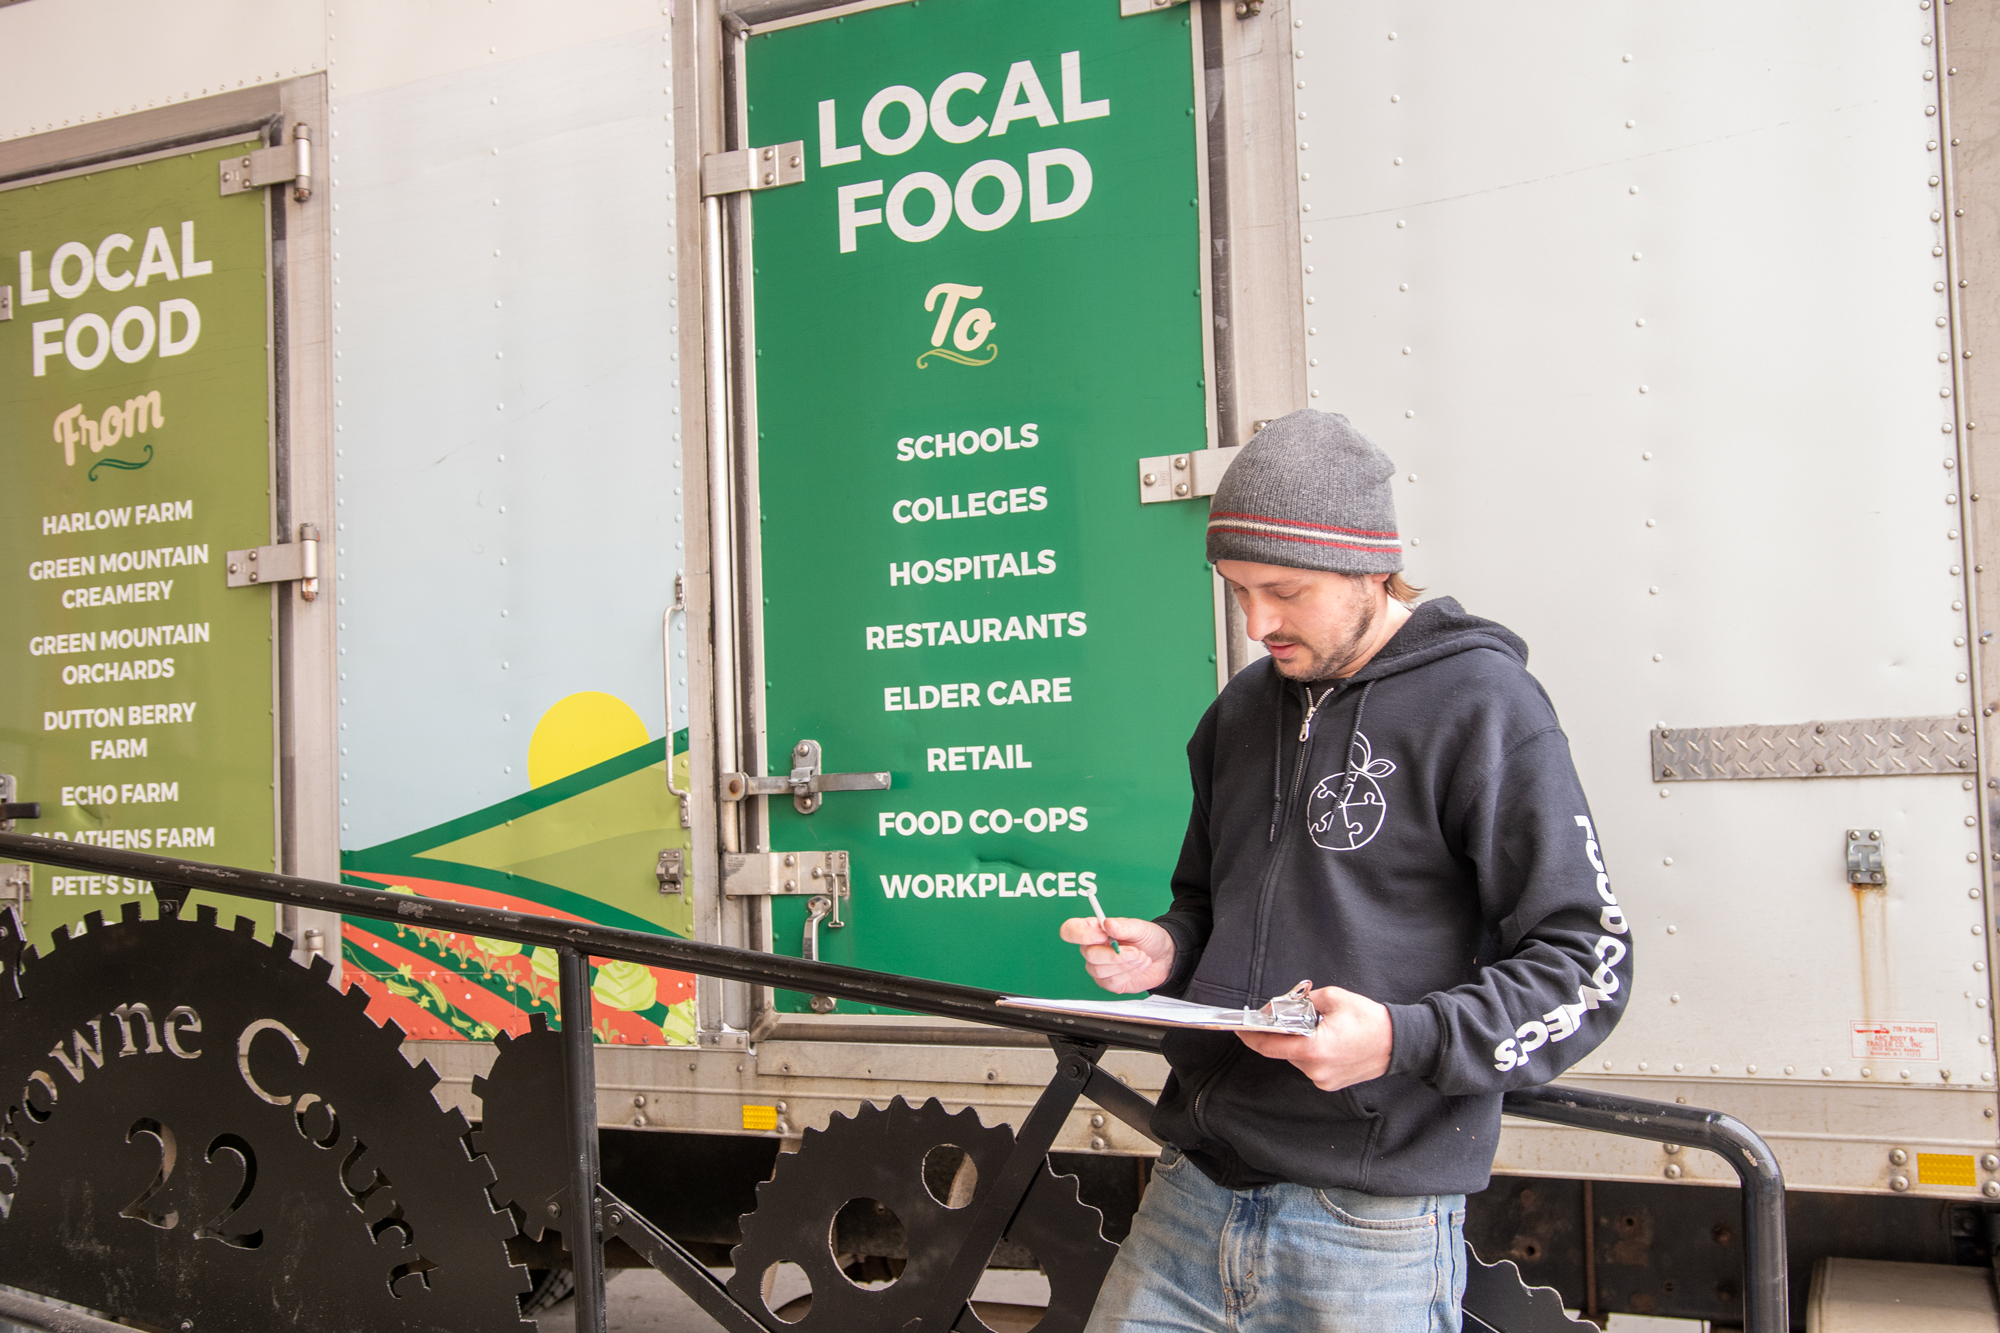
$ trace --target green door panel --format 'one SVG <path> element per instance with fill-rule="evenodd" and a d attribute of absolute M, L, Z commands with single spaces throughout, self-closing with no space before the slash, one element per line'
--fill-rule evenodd
<path fill-rule="evenodd" d="M 811 817 L 771 799 L 773 848 L 850 850 L 853 894 L 844 929 L 820 931 L 822 958 L 1051 996 L 1092 993 L 1073 950 L 1055 938 L 1060 920 L 1091 911 L 1080 889 L 1094 883 L 1108 914 L 1148 916 L 1163 910 L 1189 807 L 1184 741 L 1215 692 L 1212 580 L 1202 555 L 1205 504 L 1138 504 L 1138 459 L 1206 445 L 1194 64 L 1184 8 L 1120 20 L 1113 0 L 952 0 L 883 8 L 755 36 L 746 52 L 751 143 L 805 142 L 805 182 L 753 197 L 758 448 L 770 772 L 786 772 L 797 740 L 820 740 L 829 771 L 891 770 L 890 792 L 829 794 Z M 799 953 L 805 904 L 780 898 L 773 909 L 778 950 Z"/>
<path fill-rule="evenodd" d="M 0 621 L 0 770 L 17 775 L 22 799 L 41 802 L 43 817 L 18 831 L 270 871 L 275 865 L 272 592 L 225 588 L 226 551 L 270 541 L 269 345 L 265 206 L 262 191 L 222 198 L 217 163 L 240 149 L 206 148 L 0 191 L 0 281 L 15 286 L 15 318 L 0 325 Z M 36 869 L 28 918 L 32 939 L 44 944 L 54 929 L 151 895 L 146 883 Z M 268 939 L 269 907 L 230 899 L 224 908 L 253 916 Z"/>

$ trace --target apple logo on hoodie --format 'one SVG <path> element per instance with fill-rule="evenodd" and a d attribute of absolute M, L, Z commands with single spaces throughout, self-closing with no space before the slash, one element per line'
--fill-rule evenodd
<path fill-rule="evenodd" d="M 1386 802 L 1378 780 L 1395 772 L 1394 761 L 1373 758 L 1369 738 L 1357 731 L 1351 748 L 1347 770 L 1323 778 L 1311 792 L 1307 814 L 1309 834 L 1316 845 L 1328 851 L 1353 851 L 1368 843 L 1379 831 L 1386 817 Z"/>

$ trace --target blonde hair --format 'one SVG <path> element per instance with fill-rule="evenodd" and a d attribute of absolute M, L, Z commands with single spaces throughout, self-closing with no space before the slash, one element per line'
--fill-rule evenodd
<path fill-rule="evenodd" d="M 1427 589 L 1410 584 L 1400 572 L 1393 572 L 1385 583 L 1385 590 L 1389 598 L 1406 605 L 1413 604 Z"/>

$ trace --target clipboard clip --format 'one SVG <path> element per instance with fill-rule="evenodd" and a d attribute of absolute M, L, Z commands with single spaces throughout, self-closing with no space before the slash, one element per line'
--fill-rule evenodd
<path fill-rule="evenodd" d="M 1284 1032 L 1303 1034 L 1313 1032 L 1320 1022 L 1320 1015 L 1309 996 L 1313 988 L 1310 980 L 1303 980 L 1286 992 L 1269 1000 L 1261 1009 L 1245 1012 L 1245 1026 L 1264 1027 Z"/>

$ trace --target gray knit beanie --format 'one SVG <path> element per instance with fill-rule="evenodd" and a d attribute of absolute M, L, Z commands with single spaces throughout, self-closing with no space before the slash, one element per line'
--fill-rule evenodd
<path fill-rule="evenodd" d="M 1352 574 L 1395 572 L 1404 568 L 1390 483 L 1395 464 L 1343 416 L 1304 408 L 1270 423 L 1241 449 L 1228 468 L 1212 500 L 1205 547 L 1209 563 L 1227 559 Z"/>

